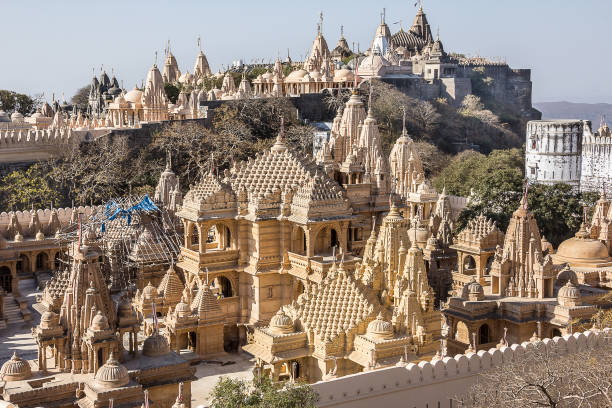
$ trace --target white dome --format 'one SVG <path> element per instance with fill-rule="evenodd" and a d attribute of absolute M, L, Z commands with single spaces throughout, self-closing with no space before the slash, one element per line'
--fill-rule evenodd
<path fill-rule="evenodd" d="M 367 335 L 372 338 L 385 339 L 389 339 L 393 337 L 393 327 L 391 323 L 383 319 L 382 313 L 379 313 L 376 319 L 372 321 L 368 324 L 367 331 Z"/>
<path fill-rule="evenodd" d="M 304 77 L 307 73 L 307 71 L 303 69 L 298 69 L 300 70 L 292 71 L 286 78 L 286 80 L 298 80 Z"/>
<path fill-rule="evenodd" d="M 142 91 L 139 90 L 135 87 L 134 89 L 125 94 L 125 100 L 132 103 L 141 103 L 142 95 Z"/>

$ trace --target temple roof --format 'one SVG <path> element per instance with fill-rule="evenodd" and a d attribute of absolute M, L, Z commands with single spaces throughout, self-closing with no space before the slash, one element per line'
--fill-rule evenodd
<path fill-rule="evenodd" d="M 392 45 L 396 48 L 400 47 L 404 47 L 409 50 L 416 51 L 414 50 L 419 50 L 425 45 L 425 41 L 417 35 L 411 31 L 405 31 L 401 28 L 398 32 L 392 35 L 391 40 Z"/>
<path fill-rule="evenodd" d="M 304 331 L 312 331 L 322 340 L 332 340 L 345 331 L 357 329 L 360 324 L 365 332 L 365 325 L 374 318 L 380 306 L 378 302 L 369 290 L 357 282 L 352 275 L 344 270 L 343 262 L 336 270 L 335 264 L 325 278 L 320 284 L 311 286 L 310 290 L 301 295 L 297 302 L 296 317 L 301 324 Z"/>

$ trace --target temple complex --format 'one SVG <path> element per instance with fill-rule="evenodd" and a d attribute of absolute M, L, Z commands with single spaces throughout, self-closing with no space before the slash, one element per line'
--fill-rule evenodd
<path fill-rule="evenodd" d="M 612 288 L 610 254 L 606 246 L 606 240 L 599 240 L 600 226 L 607 221 L 607 200 L 604 193 L 597 204 L 590 235 L 584 222 L 575 237 L 563 242 L 555 252 L 551 244 L 541 239 L 538 227 L 532 213 L 527 207 L 525 197 L 513 215 L 505 234 L 501 233 L 491 221 L 481 216 L 471 221 L 466 228 L 458 235 L 457 244 L 453 246 L 459 253 L 459 270 L 453 273 L 454 296 L 449 299 L 443 311 L 449 326 L 447 349 L 452 353 L 464 351 L 468 346 L 472 350 L 492 347 L 499 338 L 511 343 L 521 342 L 533 338 L 553 337 L 571 332 L 573 322 L 588 320 L 597 311 L 596 304 Z"/>
<path fill-rule="evenodd" d="M 325 143 L 315 160 L 300 155 L 285 144 L 282 130 L 272 148 L 245 162 L 236 164 L 222 176 L 210 173 L 190 188 L 177 215 L 183 220 L 184 240 L 177 266 L 185 277 L 185 295 L 164 320 L 172 343 L 178 348 L 196 349 L 200 346 L 202 319 L 190 294 L 210 290 L 219 294 L 220 320 L 225 325 L 224 340 L 226 344 L 252 342 L 242 348 L 258 357 L 258 368 L 274 378 L 299 378 L 314 381 L 330 374 L 343 375 L 434 354 L 440 333 L 440 315 L 434 308 L 437 293 L 446 292 L 430 286 L 428 272 L 432 270 L 435 282 L 445 269 L 449 276 L 453 256 L 449 248 L 453 209 L 448 196 L 436 192 L 426 181 L 414 143 L 406 132 L 394 147 L 390 158 L 383 157 L 376 120 L 366 110 L 359 94 L 354 92 L 335 120 L 330 141 Z M 455 213 L 466 202 L 455 198 Z M 393 177 L 403 180 L 400 189 Z"/>

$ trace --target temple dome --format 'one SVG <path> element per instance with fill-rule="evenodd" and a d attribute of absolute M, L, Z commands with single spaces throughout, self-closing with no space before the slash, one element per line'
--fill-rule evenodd
<path fill-rule="evenodd" d="M 95 376 L 95 380 L 97 385 L 103 388 L 118 388 L 127 385 L 130 381 L 129 375 L 127 369 L 114 358 L 114 353 L 111 354 L 107 362 L 103 366 L 99 368 Z"/>
<path fill-rule="evenodd" d="M 27 379 L 31 377 L 31 368 L 29 363 L 25 360 L 18 356 L 17 352 L 15 351 L 12 357 L 6 362 L 2 366 L 0 370 L 0 376 L 2 381 L 18 381 Z"/>
<path fill-rule="evenodd" d="M 393 337 L 393 327 L 391 323 L 383 319 L 382 313 L 379 313 L 376 319 L 370 322 L 367 327 L 367 333 L 368 337 L 382 339 L 389 339 Z"/>
<path fill-rule="evenodd" d="M 164 355 L 169 353 L 170 351 L 169 345 L 167 339 L 156 331 L 148 337 L 144 340 L 142 354 L 149 357 L 155 357 Z"/>
<path fill-rule="evenodd" d="M 567 306 L 579 306 L 581 302 L 580 301 L 581 296 L 579 288 L 572 283 L 570 279 L 563 287 L 559 289 L 558 296 L 558 300 L 560 305 Z"/>
<path fill-rule="evenodd" d="M 472 280 L 468 283 L 466 285 L 467 298 L 471 301 L 478 301 L 483 300 L 485 296 L 484 293 L 484 289 L 482 285 L 472 276 Z"/>
<path fill-rule="evenodd" d="M 345 69 L 340 69 L 335 71 L 333 79 L 336 82 L 349 82 L 354 80 L 354 75 L 352 70 L 347 69 L 343 68 Z"/>
<path fill-rule="evenodd" d="M 158 297 L 158 293 L 157 288 L 156 288 L 149 282 L 147 286 L 143 289 L 142 294 L 143 298 L 147 300 L 153 300 L 153 299 Z"/>
<path fill-rule="evenodd" d="M 286 80 L 291 80 L 302 79 L 307 73 L 307 71 L 303 69 L 298 69 L 300 70 L 292 71 L 286 78 Z"/>
<path fill-rule="evenodd" d="M 141 91 L 135 87 L 134 88 L 134 89 L 125 94 L 125 100 L 132 103 L 141 103 L 142 97 L 142 91 Z"/>
<path fill-rule="evenodd" d="M 570 238 L 562 242 L 553 256 L 554 263 L 558 264 L 563 263 L 568 263 L 574 267 L 595 267 L 612 266 L 612 259 L 609 255 L 606 246 L 600 241 L 589 237 L 583 224 L 580 229 L 573 238 Z"/>
<path fill-rule="evenodd" d="M 188 304 L 184 302 L 184 299 L 180 299 L 182 300 L 176 305 L 175 312 L 178 317 L 183 317 L 188 315 L 191 314 L 191 310 Z"/>
<path fill-rule="evenodd" d="M 107 330 L 109 327 L 108 319 L 98 310 L 96 316 L 92 319 L 91 323 L 90 328 L 94 330 Z"/>
<path fill-rule="evenodd" d="M 269 327 L 270 331 L 275 334 L 286 334 L 290 333 L 294 331 L 293 321 L 289 315 L 285 314 L 282 308 L 277 311 L 277 313 L 271 318 Z"/>
<path fill-rule="evenodd" d="M 43 313 L 41 317 L 40 324 L 43 329 L 47 329 L 55 327 L 58 323 L 57 314 L 51 311 L 48 311 Z"/>

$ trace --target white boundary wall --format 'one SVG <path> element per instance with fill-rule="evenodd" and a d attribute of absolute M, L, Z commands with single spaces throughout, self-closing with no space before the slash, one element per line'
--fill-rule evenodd
<path fill-rule="evenodd" d="M 420 361 L 418 365 L 411 363 L 404 367 L 394 367 L 346 376 L 328 381 L 315 383 L 313 387 L 320 397 L 318 405 L 322 407 L 363 408 L 390 408 L 394 407 L 411 408 L 449 408 L 457 405 L 450 402 L 453 397 L 466 393 L 475 380 L 478 374 L 489 369 L 520 358 L 528 348 L 533 347 L 533 343 L 525 342 L 498 349 L 482 350 L 475 354 L 460 354 L 453 357 L 447 357 L 434 363 Z M 544 339 L 543 343 L 550 347 L 556 344 L 556 349 L 563 354 L 580 352 L 593 347 L 612 347 L 612 328 L 597 332 L 588 331 L 551 339 Z"/>

